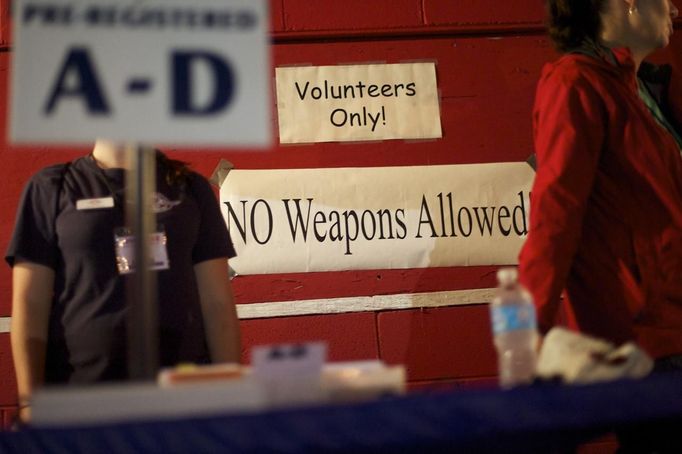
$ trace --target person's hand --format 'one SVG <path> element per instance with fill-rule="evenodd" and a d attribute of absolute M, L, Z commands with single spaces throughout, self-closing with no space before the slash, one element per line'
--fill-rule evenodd
<path fill-rule="evenodd" d="M 17 412 L 15 414 L 12 424 L 11 429 L 16 431 L 29 424 L 31 420 L 31 408 L 28 402 L 20 402 Z"/>
<path fill-rule="evenodd" d="M 18 431 L 30 423 L 31 413 L 30 406 L 24 405 L 19 407 L 12 420 L 10 428 L 11 431 Z"/>
<path fill-rule="evenodd" d="M 20 405 L 18 412 L 18 417 L 20 424 L 26 424 L 30 423 L 31 417 L 31 409 L 30 405 L 26 404 L 21 406 Z"/>

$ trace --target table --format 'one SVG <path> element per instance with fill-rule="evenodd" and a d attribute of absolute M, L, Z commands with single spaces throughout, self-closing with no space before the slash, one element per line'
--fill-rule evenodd
<path fill-rule="evenodd" d="M 582 442 L 617 428 L 626 428 L 645 422 L 665 421 L 678 423 L 682 433 L 682 373 L 672 373 L 634 381 L 626 380 L 608 383 L 579 386 L 543 384 L 506 391 L 494 390 L 456 390 L 413 394 L 400 397 L 389 397 L 370 402 L 272 410 L 251 414 L 219 415 L 158 421 L 135 421 L 103 426 L 38 429 L 27 429 L 17 432 L 0 434 L 0 452 L 152 452 L 279 452 L 286 453 L 319 452 L 377 453 L 398 452 L 418 453 L 429 452 L 547 452 Z"/>

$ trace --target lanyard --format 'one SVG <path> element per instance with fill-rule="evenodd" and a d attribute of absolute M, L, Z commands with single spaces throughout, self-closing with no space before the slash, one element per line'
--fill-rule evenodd
<path fill-rule="evenodd" d="M 89 164 L 95 168 L 96 174 L 101 181 L 106 187 L 114 201 L 114 206 L 122 211 L 126 201 L 124 197 L 125 194 L 125 188 L 119 191 L 115 190 L 110 179 L 102 168 L 98 166 L 93 156 L 89 154 L 88 159 L 90 160 Z M 187 185 L 185 181 L 177 182 L 177 194 L 178 200 L 174 201 L 168 200 L 161 192 L 154 192 L 153 202 L 153 206 L 154 213 L 164 212 L 176 205 L 180 203 L 186 199 Z M 124 195 L 120 195 L 122 191 Z M 158 179 L 156 184 L 159 184 Z"/>
<path fill-rule="evenodd" d="M 102 168 L 98 166 L 94 157 L 93 157 L 91 153 L 88 157 L 90 164 L 95 168 L 96 174 L 101 181 L 106 187 L 110 195 L 114 201 L 114 206 L 122 212 L 125 205 L 125 198 L 120 193 L 120 189 L 119 191 L 115 190 L 111 183 L 111 181 Z M 125 189 L 122 190 L 125 192 Z"/>
<path fill-rule="evenodd" d="M 637 78 L 639 96 L 653 116 L 657 123 L 672 135 L 676 142 L 682 154 L 682 139 L 675 129 L 662 112 L 658 104 L 653 97 L 644 83 Z"/>

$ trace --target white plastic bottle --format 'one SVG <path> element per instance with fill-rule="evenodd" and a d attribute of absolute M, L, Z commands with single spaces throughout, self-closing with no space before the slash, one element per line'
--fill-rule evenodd
<path fill-rule="evenodd" d="M 533 382 L 536 370 L 538 334 L 535 310 L 531 296 L 518 282 L 517 271 L 514 267 L 504 267 L 499 269 L 497 274 L 498 284 L 498 291 L 490 306 L 490 311 L 494 341 L 498 356 L 498 368 L 500 387 L 508 388 Z"/>

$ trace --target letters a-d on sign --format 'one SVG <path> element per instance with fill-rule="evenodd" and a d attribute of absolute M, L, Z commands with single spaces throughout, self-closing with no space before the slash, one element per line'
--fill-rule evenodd
<path fill-rule="evenodd" d="M 234 1 L 198 0 L 188 4 L 179 0 L 149 1 L 131 5 L 96 1 L 60 2 L 40 0 L 18 2 L 14 12 L 17 36 L 13 72 L 12 139 L 17 142 L 90 142 L 98 137 L 151 143 L 268 145 L 270 141 L 269 60 L 266 32 L 266 2 L 247 0 Z"/>

